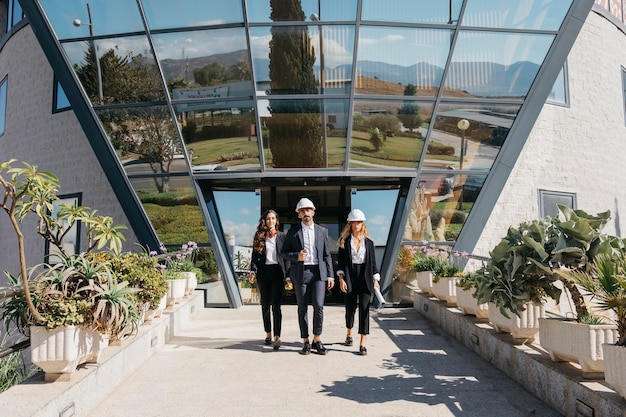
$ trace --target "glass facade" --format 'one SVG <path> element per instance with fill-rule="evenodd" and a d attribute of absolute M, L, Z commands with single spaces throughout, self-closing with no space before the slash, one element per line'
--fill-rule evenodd
<path fill-rule="evenodd" d="M 469 212 L 480 202 L 490 171 L 513 139 L 513 126 L 535 122 L 523 119 L 524 107 L 538 81 L 543 67 L 563 66 L 549 60 L 568 15 L 583 0 L 453 0 L 449 1 L 397 0 L 392 6 L 379 0 L 244 0 L 231 2 L 180 0 L 174 4 L 165 0 L 41 0 L 25 8 L 29 18 L 44 22 L 61 48 L 51 64 L 79 81 L 79 94 L 67 94 L 72 108 L 92 105 L 105 137 L 87 131 L 90 141 L 109 141 L 160 242 L 173 245 L 192 240 L 209 244 L 231 264 L 220 264 L 226 280 L 234 279 L 238 268 L 229 247 L 247 246 L 262 210 L 276 208 L 286 228 L 296 220 L 293 209 L 298 198 L 306 195 L 320 205 L 316 216 L 338 234 L 350 209 L 359 206 L 389 233 L 377 239 L 384 275 L 389 285 L 400 243 L 422 240 L 453 244 L 462 232 Z M 185 222 L 177 226 L 171 210 L 172 206 L 185 208 Z M 251 198 L 233 206 L 242 194 Z M 232 246 L 224 236 L 236 236 Z"/>

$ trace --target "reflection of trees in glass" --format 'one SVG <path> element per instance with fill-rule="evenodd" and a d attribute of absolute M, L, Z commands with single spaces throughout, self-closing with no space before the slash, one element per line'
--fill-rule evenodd
<path fill-rule="evenodd" d="M 103 96 L 103 104 L 127 103 L 136 102 L 148 102 L 163 99 L 164 93 L 158 70 L 152 59 L 145 57 L 141 54 L 135 55 L 131 53 L 123 57 L 117 56 L 114 49 L 110 49 L 100 57 L 100 62 Z M 74 69 L 87 95 L 93 103 L 98 103 L 98 77 L 92 48 L 87 48 L 85 55 L 85 64 L 75 64 Z"/>
<path fill-rule="evenodd" d="M 269 140 L 273 166 L 278 167 L 323 167 L 322 132 L 320 117 L 321 110 L 319 100 L 288 100 L 270 99 L 269 109 L 272 115 L 266 122 L 270 135 Z M 312 94 L 317 92 L 314 70 L 315 54 L 306 24 L 301 26 L 275 26 L 271 28 L 272 37 L 270 44 L 269 62 L 270 78 L 270 94 Z M 271 12 L 270 18 L 274 21 L 305 21 L 305 16 L 299 0 L 270 0 Z"/>
<path fill-rule="evenodd" d="M 226 67 L 216 62 L 211 63 L 199 68 L 193 70 L 194 81 L 201 86 L 210 86 L 222 84 L 233 81 L 243 81 L 250 80 L 250 67 L 248 63 L 240 59 L 236 64 Z"/>
<path fill-rule="evenodd" d="M 148 164 L 154 174 L 168 173 L 175 155 L 181 152 L 177 135 L 169 113 L 165 107 L 151 107 L 147 108 L 117 109 L 99 111 L 100 118 L 119 157 L 136 156 L 140 162 Z M 169 191 L 169 176 L 154 178 L 156 188 L 160 193 Z"/>
<path fill-rule="evenodd" d="M 397 117 L 403 125 L 404 127 L 408 129 L 412 132 L 420 126 L 422 122 L 419 113 L 419 105 L 411 103 L 406 103 L 399 108 L 397 112 Z"/>

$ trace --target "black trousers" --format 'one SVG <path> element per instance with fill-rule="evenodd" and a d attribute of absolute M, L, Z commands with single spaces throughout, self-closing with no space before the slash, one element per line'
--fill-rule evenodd
<path fill-rule="evenodd" d="M 313 306 L 313 334 L 318 336 L 322 334 L 323 320 L 323 308 L 327 283 L 321 280 L 319 266 L 305 268 L 302 282 L 293 282 L 298 308 L 298 318 L 301 336 L 304 339 L 309 337 L 308 312 L 308 305 L 310 299 Z"/>
<path fill-rule="evenodd" d="M 358 307 L 358 333 L 365 335 L 369 334 L 369 315 L 371 300 L 371 296 L 365 280 L 365 271 L 364 264 L 356 264 L 352 266 L 351 274 L 352 286 L 352 291 L 345 294 L 345 312 L 346 328 L 351 329 L 354 325 L 355 314 Z"/>
<path fill-rule="evenodd" d="M 284 285 L 283 275 L 280 267 L 277 263 L 276 265 L 266 265 L 264 273 L 257 279 L 257 282 L 260 294 L 260 302 L 262 311 L 262 315 L 264 327 L 266 333 L 271 333 L 272 327 L 271 314 L 273 317 L 274 336 L 280 337 L 282 326 L 282 317 L 281 302 Z"/>

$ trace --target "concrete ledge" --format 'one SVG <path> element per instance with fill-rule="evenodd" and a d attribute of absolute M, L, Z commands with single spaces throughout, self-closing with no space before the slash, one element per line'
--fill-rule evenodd
<path fill-rule="evenodd" d="M 582 371 L 577 364 L 566 362 L 553 362 L 548 354 L 539 344 L 515 345 L 512 336 L 508 334 L 498 333 L 487 323 L 479 321 L 473 316 L 467 316 L 455 307 L 450 307 L 436 299 L 420 292 L 414 291 L 414 309 L 471 349 L 537 397 L 565 416 L 622 417 L 626 417 L 626 400 L 602 380 L 583 380 Z"/>
<path fill-rule="evenodd" d="M 129 376 L 134 372 L 172 337 L 177 334 L 194 313 L 205 307 L 203 292 L 196 292 L 191 296 L 184 298 L 181 303 L 166 309 L 160 318 L 144 323 L 136 336 L 122 342 L 122 346 L 113 346 L 106 348 L 102 355 L 101 363 L 82 365 L 71 377 L 70 381 L 46 383 L 42 372 L 26 381 L 0 394 L 0 409 L 12 417 L 61 417 L 86 416 L 97 406 Z"/>

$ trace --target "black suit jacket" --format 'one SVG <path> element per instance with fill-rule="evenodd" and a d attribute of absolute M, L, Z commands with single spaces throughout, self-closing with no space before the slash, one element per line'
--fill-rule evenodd
<path fill-rule="evenodd" d="M 344 271 L 344 279 L 347 285 L 347 292 L 352 292 L 352 279 L 351 275 L 352 267 L 351 242 L 352 235 L 345 240 L 343 249 L 340 246 L 338 253 L 338 270 Z M 367 237 L 364 241 L 366 250 L 365 263 L 365 280 L 370 294 L 374 294 L 374 275 L 380 272 L 379 271 L 376 265 L 374 248 L 374 244 L 372 240 Z"/>
<path fill-rule="evenodd" d="M 256 275 L 257 279 L 259 278 L 263 279 L 266 269 L 266 250 L 260 253 L 253 250 L 251 261 L 251 271 Z M 285 278 L 291 261 L 285 259 L 281 254 L 286 236 L 285 232 L 277 231 L 276 238 L 276 252 L 278 264 L 280 265 L 282 271 L 283 279 Z"/>
<path fill-rule="evenodd" d="M 304 270 L 304 262 L 298 261 L 298 254 L 304 247 L 304 239 L 301 224 L 292 227 L 288 232 L 283 246 L 282 253 L 283 257 L 291 262 L 289 276 L 294 283 L 302 283 Z M 322 226 L 314 224 L 315 240 L 315 244 L 318 258 L 321 281 L 327 281 L 329 277 L 334 279 L 333 273 L 332 260 L 328 239 L 328 230 Z"/>

